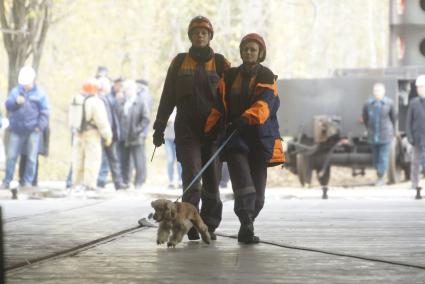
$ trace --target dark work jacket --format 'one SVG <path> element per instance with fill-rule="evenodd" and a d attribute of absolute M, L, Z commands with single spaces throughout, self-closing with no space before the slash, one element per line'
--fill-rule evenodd
<path fill-rule="evenodd" d="M 222 105 L 218 109 L 223 109 L 226 122 L 231 122 L 241 118 L 243 126 L 239 128 L 226 147 L 226 152 L 231 151 L 236 151 L 253 153 L 259 159 L 266 161 L 270 167 L 284 163 L 284 156 L 282 143 L 279 131 L 279 127 L 276 114 L 280 105 L 280 101 L 277 92 L 276 77 L 271 70 L 259 64 L 256 68 L 256 72 L 246 79 L 243 79 L 241 65 L 237 68 L 232 68 L 225 74 L 221 90 Z"/>
<path fill-rule="evenodd" d="M 384 96 L 380 102 L 374 98 L 370 98 L 366 103 L 363 108 L 363 120 L 367 128 L 368 138 L 368 142 L 372 144 L 377 144 L 388 143 L 392 141 L 394 137 L 394 133 L 396 116 L 393 102 L 389 97 Z"/>
<path fill-rule="evenodd" d="M 410 143 L 416 146 L 421 146 L 421 147 L 425 146 L 425 99 L 420 97 L 416 97 L 410 101 L 407 114 L 406 123 L 406 132 L 409 143 Z"/>
<path fill-rule="evenodd" d="M 145 139 L 144 132 L 147 127 L 148 127 L 150 119 L 149 120 L 150 114 L 149 107 L 145 104 L 143 100 L 139 95 L 135 95 L 136 98 L 129 110 L 127 115 L 124 114 L 124 101 L 120 102 L 117 102 L 117 112 L 120 128 L 121 126 L 121 139 L 120 141 L 125 143 L 125 146 L 129 146 L 142 145 Z"/>
<path fill-rule="evenodd" d="M 216 56 L 211 49 L 210 57 L 205 62 L 197 61 L 188 53 L 179 55 L 174 58 L 169 68 L 161 97 L 156 118 L 154 125 L 154 129 L 163 132 L 166 126 L 169 117 L 176 106 L 177 108 L 176 118 L 174 126 L 175 130 L 175 140 L 176 144 L 190 142 L 194 136 L 201 140 L 205 139 L 204 134 L 204 127 L 211 109 L 219 99 L 218 90 L 218 86 L 221 74 L 217 74 L 215 60 Z M 223 70 L 227 70 L 230 66 L 227 60 L 223 58 L 225 65 Z M 184 58 L 180 65 L 177 58 L 184 55 Z"/>
<path fill-rule="evenodd" d="M 116 108 L 116 106 L 109 95 L 102 95 L 98 97 L 104 102 L 106 108 L 108 120 L 113 134 L 113 141 L 120 141 L 121 139 L 121 132 L 118 118 Z"/>

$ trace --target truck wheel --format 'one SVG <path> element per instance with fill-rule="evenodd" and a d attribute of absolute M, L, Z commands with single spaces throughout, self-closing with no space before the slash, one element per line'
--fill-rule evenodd
<path fill-rule="evenodd" d="M 392 143 L 391 143 L 389 156 L 388 175 L 388 180 L 389 184 L 392 184 L 400 182 L 401 178 L 401 173 L 402 169 L 400 155 L 400 150 L 401 148 L 398 139 L 394 139 Z"/>
<path fill-rule="evenodd" d="M 329 182 L 330 178 L 330 166 L 328 166 L 325 170 L 325 171 L 322 177 L 320 177 L 318 176 L 320 169 L 317 170 L 317 178 L 321 186 L 327 186 Z"/>
<path fill-rule="evenodd" d="M 311 184 L 312 174 L 312 172 L 311 157 L 300 154 L 297 154 L 296 159 L 296 164 L 298 176 L 300 182 L 302 186 L 304 186 L 308 184 Z"/>

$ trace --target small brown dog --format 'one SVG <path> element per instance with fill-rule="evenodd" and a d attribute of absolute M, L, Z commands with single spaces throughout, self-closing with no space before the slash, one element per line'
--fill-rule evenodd
<path fill-rule="evenodd" d="M 155 211 L 153 218 L 155 221 L 159 222 L 159 226 L 157 234 L 157 244 L 162 244 L 166 242 L 168 247 L 175 247 L 187 233 L 193 225 L 201 235 L 203 241 L 208 244 L 210 243 L 210 237 L 207 226 L 205 225 L 196 209 L 192 204 L 184 202 L 174 202 L 164 199 L 158 199 L 150 203 Z M 172 231 L 172 235 L 170 237 L 170 231 Z"/>

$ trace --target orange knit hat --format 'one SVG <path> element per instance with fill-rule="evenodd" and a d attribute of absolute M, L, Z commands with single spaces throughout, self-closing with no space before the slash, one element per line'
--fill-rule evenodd
<path fill-rule="evenodd" d="M 90 78 L 83 84 L 82 91 L 85 95 L 86 94 L 94 95 L 98 93 L 99 89 L 97 80 L 94 78 Z"/>

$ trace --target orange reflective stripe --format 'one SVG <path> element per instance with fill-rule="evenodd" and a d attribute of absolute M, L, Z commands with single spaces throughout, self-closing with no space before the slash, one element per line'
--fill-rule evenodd
<path fill-rule="evenodd" d="M 205 63 L 204 67 L 205 71 L 212 73 L 216 73 L 216 63 L 214 59 L 214 58 L 213 56 L 210 60 Z M 195 67 L 196 69 L 196 65 L 195 63 Z"/>
<path fill-rule="evenodd" d="M 217 123 L 221 116 L 221 114 L 217 109 L 213 108 L 212 109 L 207 119 L 206 124 L 204 128 L 204 133 L 208 133 Z"/>
<path fill-rule="evenodd" d="M 219 92 L 221 96 L 221 98 L 223 105 L 224 109 L 224 113 L 227 113 L 227 105 L 226 98 L 225 85 L 225 81 L 223 77 L 219 82 Z"/>
<path fill-rule="evenodd" d="M 256 87 L 258 88 L 262 88 L 272 90 L 275 96 L 279 95 L 278 94 L 277 89 L 277 85 L 275 80 L 273 84 L 268 84 L 258 83 Z"/>
<path fill-rule="evenodd" d="M 247 118 L 249 126 L 250 125 L 254 125 L 263 124 L 268 118 L 270 114 L 270 111 L 268 105 L 265 101 L 261 100 L 259 100 L 256 102 L 248 109 L 241 115 L 246 118 Z"/>
<path fill-rule="evenodd" d="M 242 78 L 240 73 L 238 73 L 234 79 L 230 89 L 230 93 L 233 94 L 239 94 L 240 96 L 241 92 Z"/>
<path fill-rule="evenodd" d="M 196 61 L 193 59 L 187 54 L 186 55 L 182 63 L 178 72 L 181 74 L 194 74 L 196 67 Z"/>
<path fill-rule="evenodd" d="M 285 160 L 282 142 L 280 138 L 277 138 L 275 141 L 274 145 L 272 158 L 269 161 L 269 165 L 274 165 L 281 164 L 285 162 Z"/>

